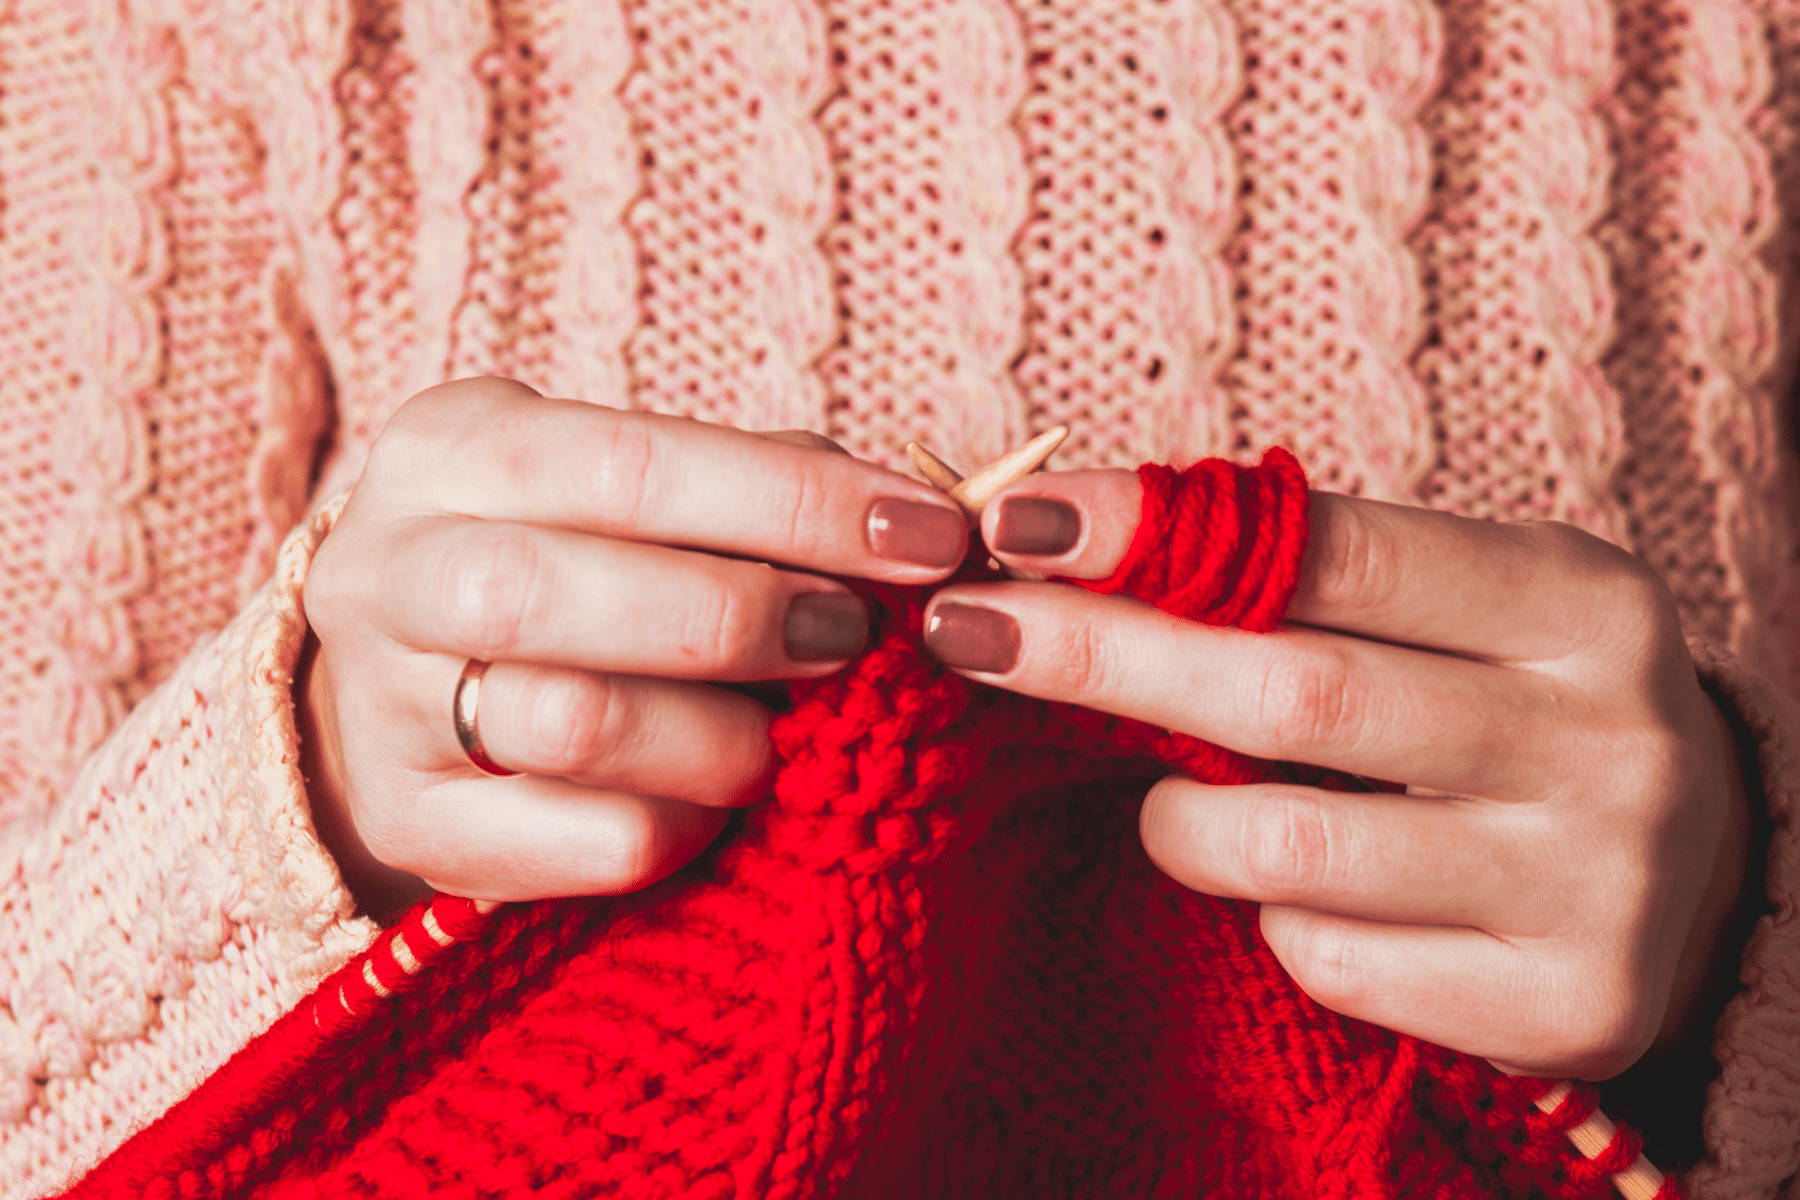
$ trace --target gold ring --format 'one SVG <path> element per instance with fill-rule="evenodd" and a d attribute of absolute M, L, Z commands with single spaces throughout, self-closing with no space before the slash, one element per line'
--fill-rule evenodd
<path fill-rule="evenodd" d="M 521 773 L 501 767 L 486 753 L 479 736 L 476 717 L 476 709 L 481 680 L 491 665 L 488 661 L 470 658 L 466 662 L 457 683 L 453 698 L 453 718 L 457 738 L 470 761 L 486 773 L 497 776 L 513 776 Z"/>

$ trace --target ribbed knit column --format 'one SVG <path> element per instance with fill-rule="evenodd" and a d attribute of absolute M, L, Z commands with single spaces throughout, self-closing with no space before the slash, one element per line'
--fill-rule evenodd
<path fill-rule="evenodd" d="M 23 286 L 0 292 L 0 351 L 10 365 L 5 411 L 0 430 L 12 455 L 4 480 L 6 553 L 0 556 L 0 638 L 11 650 L 0 657 L 0 824 L 28 819 L 44 811 L 64 789 L 84 754 L 119 715 L 121 705 L 88 680 L 69 656 L 65 639 L 48 638 L 42 617 L 68 585 L 63 573 L 76 523 L 94 519 L 69 512 L 68 472 L 89 470 L 89 464 L 60 462 L 74 389 L 92 390 L 90 365 L 70 341 L 92 311 L 91 263 L 66 254 L 62 248 L 84 235 L 83 206 L 74 198 L 90 193 L 91 154 L 72 153 L 66 137 L 93 99 L 99 67 L 91 54 L 44 54 L 39 47 L 69 40 L 63 6 L 52 0 L 12 0 L 0 25 L 0 158 L 8 167 L 0 198 L 0 245 L 6 277 Z M 117 622 L 116 606 L 109 601 L 101 621 Z"/>
<path fill-rule="evenodd" d="M 1237 342 L 1238 315 L 1222 247 L 1238 223 L 1238 164 L 1223 124 L 1226 109 L 1240 99 L 1242 67 L 1234 20 L 1224 4 L 1093 3 L 1063 0 L 1020 8 L 1029 50 L 1030 88 L 1017 118 L 1031 166 L 1031 212 L 1015 243 L 1027 286 L 1026 340 L 1015 370 L 1037 424 L 1068 422 L 1073 429 L 1063 460 L 1128 467 L 1148 458 L 1217 453 L 1231 417 L 1231 397 L 1218 375 Z"/>
<path fill-rule="evenodd" d="M 639 319 L 638 248 L 623 218 L 642 186 L 641 149 L 620 91 L 636 60 L 621 4 L 571 0 L 563 5 L 539 52 L 549 50 L 543 81 L 549 95 L 539 99 L 532 113 L 546 125 L 535 151 L 544 168 L 537 186 L 551 192 L 563 224 L 556 245 L 541 252 L 543 274 L 541 307 L 547 334 L 538 371 L 556 394 L 612 405 L 628 404 L 631 390 L 625 346 Z"/>
<path fill-rule="evenodd" d="M 438 98 L 420 94 L 420 76 L 442 68 L 436 63 L 416 65 L 404 40 L 404 6 L 395 0 L 360 0 L 352 6 L 348 56 L 335 77 L 321 81 L 343 139 L 344 153 L 332 160 L 330 228 L 347 248 L 327 278 L 340 297 L 324 308 L 309 307 L 307 317 L 327 327 L 323 336 L 340 349 L 331 366 L 336 418 L 330 460 L 322 465 L 321 490 L 328 492 L 355 478 L 380 427 L 398 399 L 422 386 L 420 317 L 412 282 L 421 256 L 441 255 L 421 217 L 421 180 L 407 142 L 412 117 Z M 263 118 L 272 137 L 270 152 L 285 159 L 320 157 L 308 139 L 289 137 L 287 126 L 272 115 Z M 301 200 L 286 188 L 274 192 L 291 229 L 307 228 L 317 215 L 293 208 Z M 263 86 L 255 93 L 261 102 L 271 106 L 280 91 Z"/>
<path fill-rule="evenodd" d="M 724 5 L 637 0 L 625 12 L 637 62 L 622 92 L 639 147 L 642 186 L 624 216 L 640 254 L 639 324 L 628 343 L 634 405 L 750 427 L 821 427 L 825 390 L 812 368 L 835 328 L 833 282 L 818 244 L 831 204 L 830 171 L 820 131 L 808 119 L 830 81 L 820 16 L 795 0 L 744 0 Z M 753 29 L 757 53 L 741 53 L 739 39 Z"/>
<path fill-rule="evenodd" d="M 410 280 L 415 314 L 415 358 L 408 381 L 424 385 L 454 376 L 461 349 L 456 345 L 456 318 L 474 281 L 476 227 L 468 199 L 488 164 L 493 101 L 479 74 L 481 58 L 494 41 L 493 17 L 486 0 L 450 0 L 430 6 L 402 5 L 402 44 L 413 66 L 409 91 L 414 107 L 407 125 L 407 157 L 416 180 L 416 251 Z M 407 398 L 405 393 L 372 398 L 368 424 L 382 422 Z"/>
<path fill-rule="evenodd" d="M 1243 224 L 1226 251 L 1239 284 L 1242 340 L 1224 378 L 1244 416 L 1235 425 L 1234 454 L 1274 440 L 1291 446 L 1308 462 L 1316 486 L 1389 500 L 1405 499 L 1434 455 L 1424 391 L 1407 365 L 1425 331 L 1419 263 L 1404 239 L 1424 209 L 1433 177 L 1429 146 L 1417 113 L 1441 81 L 1442 16 L 1423 0 L 1383 0 L 1356 13 L 1319 0 L 1233 0 L 1245 67 L 1244 96 L 1227 117 L 1240 165 Z"/>
<path fill-rule="evenodd" d="M 1750 114 L 1751 126 L 1768 149 L 1775 197 L 1800 196 L 1800 4 L 1792 0 L 1765 0 L 1756 7 L 1764 16 L 1772 76 L 1768 106 Z M 1785 572 L 1763 608 L 1768 620 L 1769 674 L 1791 694 L 1800 696 L 1800 554 L 1785 563 Z M 1797 365 L 1800 361 L 1800 309 L 1785 300 L 1791 285 L 1786 275 L 1778 276 L 1784 298 L 1780 309 L 1781 329 L 1777 337 L 1777 360 L 1764 396 L 1789 399 L 1790 431 L 1800 429 L 1800 402 L 1793 402 Z M 1780 204 L 1780 229 L 1764 249 L 1765 262 L 1790 265 L 1800 260 L 1800 214 L 1790 205 Z M 1775 505 L 1777 512 L 1800 513 L 1800 479 L 1781 476 L 1787 492 Z M 1790 432 L 1789 443 L 1800 439 L 1800 432 Z"/>
<path fill-rule="evenodd" d="M 1414 363 L 1429 398 L 1440 454 L 1421 484 L 1415 501 L 1466 515 L 1502 519 L 1557 516 L 1622 541 L 1609 495 L 1609 482 L 1623 451 L 1622 398 L 1598 364 L 1615 337 L 1611 267 L 1592 230 L 1611 201 L 1612 160 L 1599 107 L 1618 73 L 1610 6 L 1595 2 L 1532 6 L 1497 3 L 1447 7 L 1445 86 L 1423 111 L 1440 180 L 1427 215 L 1410 237 L 1430 280 L 1426 296 L 1432 336 Z"/>
<path fill-rule="evenodd" d="M 1630 513 L 1628 545 L 1669 582 L 1690 625 L 1757 659 L 1769 652 L 1748 597 L 1773 592 L 1777 546 L 1793 544 L 1795 518 L 1774 506 L 1772 405 L 1751 402 L 1770 382 L 1775 350 L 1777 282 L 1757 254 L 1777 225 L 1768 154 L 1742 130 L 1745 112 L 1764 101 L 1771 81 L 1760 29 L 1746 5 L 1667 2 L 1628 6 L 1619 19 L 1619 53 L 1625 71 L 1605 110 L 1619 149 L 1614 207 L 1599 233 L 1615 265 L 1619 330 L 1604 367 L 1625 403 L 1626 455 L 1613 490 Z M 1695 477 L 1708 482 L 1703 495 L 1690 491 Z"/>
<path fill-rule="evenodd" d="M 1028 432 L 1030 421 L 1008 371 L 1018 349 L 1023 305 L 1019 266 L 1007 253 L 1026 206 L 1023 150 L 1011 124 L 1024 82 L 1024 53 L 1016 15 L 994 0 L 939 0 L 900 6 L 866 0 L 829 0 L 821 5 L 838 86 L 817 116 L 835 171 L 835 208 L 823 241 L 838 286 L 842 328 L 818 365 L 829 387 L 826 429 L 855 453 L 897 467 L 906 464 L 903 443 L 922 438 L 963 470 L 996 455 Z"/>

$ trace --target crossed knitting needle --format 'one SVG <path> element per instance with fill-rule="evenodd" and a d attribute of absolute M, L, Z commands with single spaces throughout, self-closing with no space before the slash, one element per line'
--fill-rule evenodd
<path fill-rule="evenodd" d="M 964 477 L 916 440 L 907 443 L 905 449 L 920 473 L 932 484 L 947 493 L 963 507 L 972 526 L 978 521 L 982 510 L 1003 488 L 1039 469 L 1070 432 L 1066 425 L 1055 426 Z M 1610 1177 L 1624 1200 L 1653 1200 L 1664 1182 L 1662 1173 L 1641 1154 L 1629 1168 Z M 1595 1158 L 1612 1142 L 1617 1126 L 1596 1108 L 1582 1123 L 1568 1130 L 1566 1136 L 1585 1157 Z M 1544 1113 L 1553 1113 L 1573 1088 L 1573 1082 L 1565 1079 L 1534 1102 Z M 1021 569 L 1005 568 L 1016 579 L 1043 580 L 1045 576 Z M 1373 789 L 1373 781 L 1363 779 Z M 990 558 L 990 565 L 1001 565 Z"/>
<path fill-rule="evenodd" d="M 971 525 L 976 524 L 984 507 L 1005 487 L 1037 470 L 1069 435 L 1069 426 L 1060 424 L 1039 434 L 965 477 L 917 441 L 907 442 L 905 449 L 920 473 L 934 486 L 946 492 L 961 505 Z M 1017 579 L 1043 580 L 1046 576 L 1020 568 L 1005 567 L 1006 573 Z M 1001 565 L 990 558 L 990 565 Z"/>

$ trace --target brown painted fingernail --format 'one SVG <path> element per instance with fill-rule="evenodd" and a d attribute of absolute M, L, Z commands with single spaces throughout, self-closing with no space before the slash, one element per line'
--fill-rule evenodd
<path fill-rule="evenodd" d="M 788 657 L 797 661 L 827 661 L 852 657 L 862 649 L 868 637 L 868 614 L 859 597 L 845 593 L 807 593 L 795 596 L 790 602 L 784 622 L 784 641 Z"/>
<path fill-rule="evenodd" d="M 1080 515 L 1074 506 L 1060 500 L 1034 497 L 1006 497 L 1001 500 L 995 530 L 993 549 L 999 552 L 1040 555 L 1059 555 L 1072 549 L 1079 538 L 1081 529 Z"/>
<path fill-rule="evenodd" d="M 1019 626 L 1010 615 L 993 609 L 945 601 L 933 608 L 925 624 L 924 639 L 927 648 L 948 666 L 998 673 L 1010 670 L 1017 660 L 1020 642 Z"/>
<path fill-rule="evenodd" d="M 866 528 L 869 545 L 876 554 L 886 558 L 929 567 L 946 567 L 956 564 L 962 558 L 967 522 L 962 513 L 955 509 L 892 497 L 875 500 L 868 512 Z"/>

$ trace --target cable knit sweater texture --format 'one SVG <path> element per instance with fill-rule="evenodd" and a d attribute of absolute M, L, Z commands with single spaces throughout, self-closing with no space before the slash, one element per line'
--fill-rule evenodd
<path fill-rule="evenodd" d="M 312 834 L 291 706 L 305 573 L 387 415 L 414 390 L 462 374 L 511 374 L 546 392 L 763 428 L 810 427 L 895 468 L 915 435 L 962 463 L 982 462 L 1046 423 L 1074 424 L 1060 465 L 1125 465 L 1291 446 L 1316 487 L 1494 519 L 1561 518 L 1632 549 L 1674 589 L 1699 669 L 1753 744 L 1756 797 L 1771 819 L 1763 904 L 1712 1045 L 1720 1070 L 1703 1097 L 1704 1156 L 1682 1179 L 1703 1200 L 1800 1196 L 1800 565 L 1800 478 L 1791 390 L 1800 331 L 1800 5 L 1789 0 L 1468 0 L 917 0 L 432 0 L 0 0 L 0 530 L 0 1195 L 54 1191 L 168 1106 L 375 936 Z"/>

